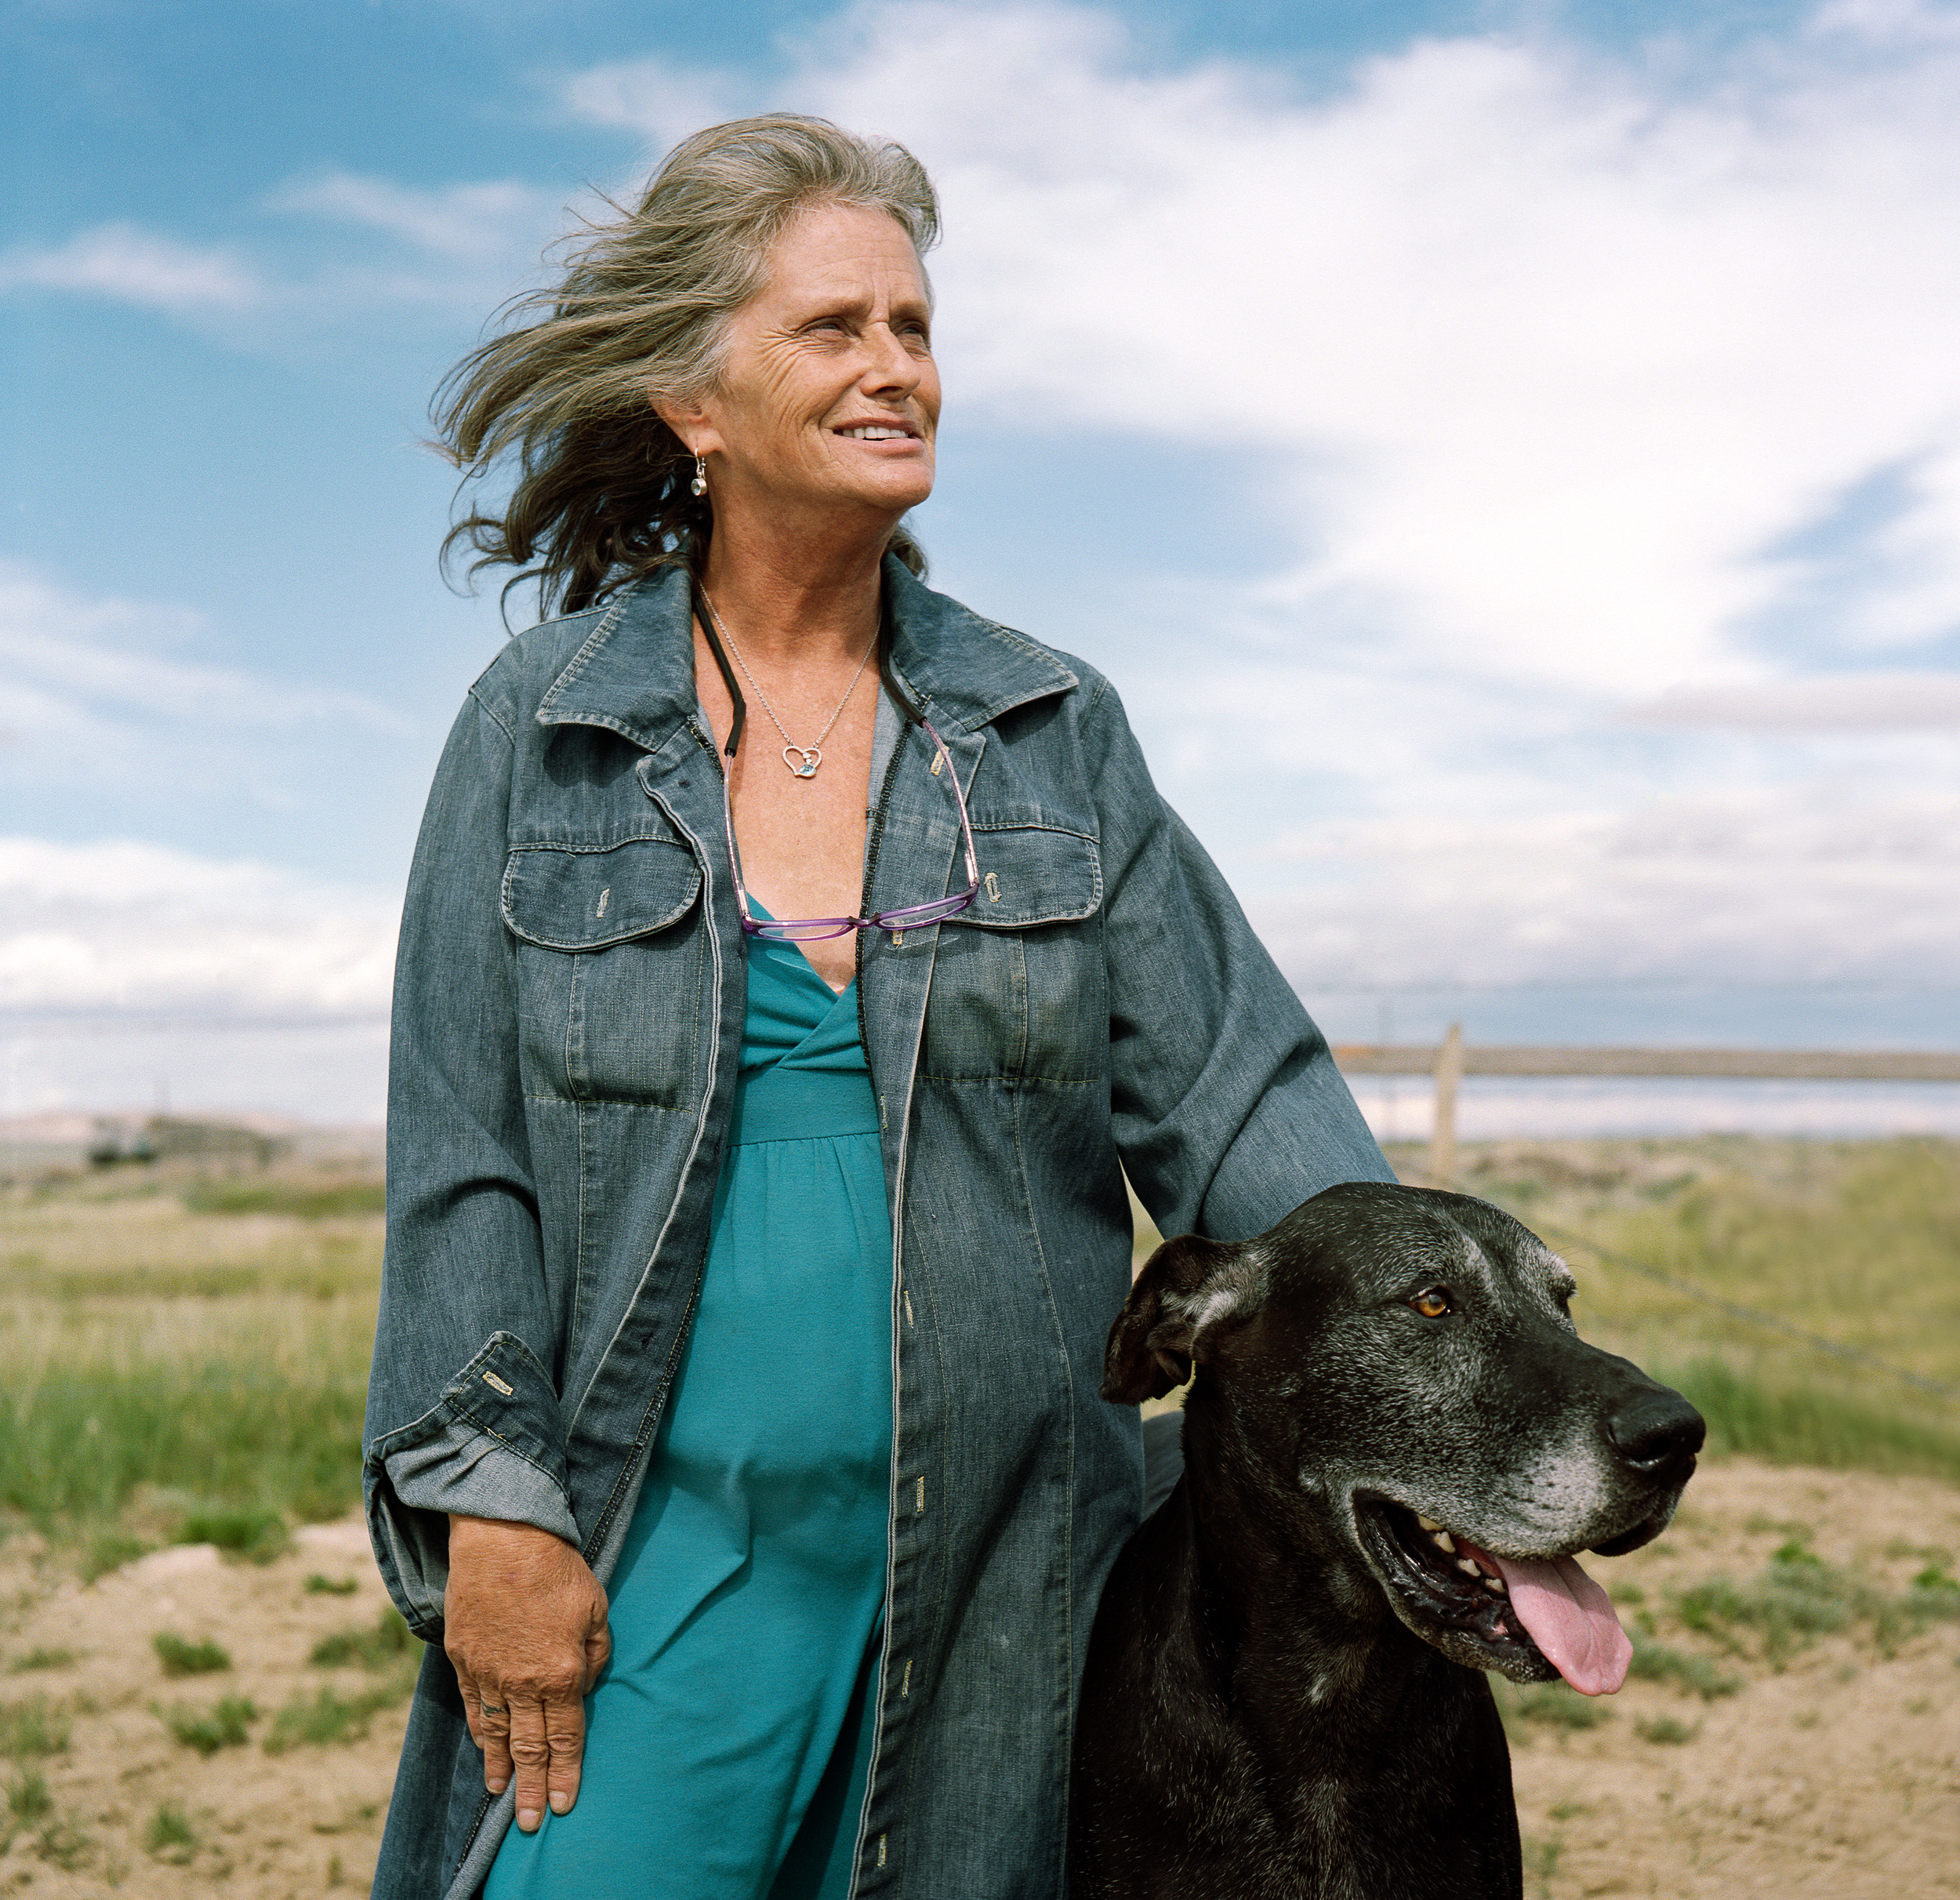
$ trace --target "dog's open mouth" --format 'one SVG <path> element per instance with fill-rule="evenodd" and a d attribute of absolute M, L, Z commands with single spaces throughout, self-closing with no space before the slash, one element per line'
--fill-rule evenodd
<path fill-rule="evenodd" d="M 1556 1672 L 1576 1689 L 1591 1695 L 1613 1692 L 1624 1680 L 1632 1648 L 1603 1589 L 1570 1557 L 1500 1559 L 1459 1534 L 1386 1499 L 1356 1499 L 1354 1508 L 1363 1547 L 1377 1571 L 1401 1599 L 1417 1623 L 1432 1625 L 1485 1653 L 1486 1666 L 1522 1679 Z"/>

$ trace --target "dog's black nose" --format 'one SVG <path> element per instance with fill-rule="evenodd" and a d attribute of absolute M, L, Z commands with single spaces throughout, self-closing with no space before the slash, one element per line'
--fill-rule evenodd
<path fill-rule="evenodd" d="M 1643 1473 L 1658 1473 L 1671 1463 L 1686 1459 L 1700 1450 L 1705 1437 L 1705 1424 L 1700 1413 L 1679 1393 L 1667 1389 L 1657 1389 L 1639 1394 L 1617 1407 L 1606 1419 L 1606 1431 L 1610 1444 L 1625 1463 Z"/>

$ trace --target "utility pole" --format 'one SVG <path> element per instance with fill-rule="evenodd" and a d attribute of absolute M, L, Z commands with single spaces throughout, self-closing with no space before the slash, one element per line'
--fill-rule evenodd
<path fill-rule="evenodd" d="M 1435 1072 L 1435 1107 L 1427 1172 L 1432 1186 L 1447 1189 L 1454 1187 L 1457 1172 L 1456 1116 L 1457 1088 L 1463 1067 L 1461 1024 L 1451 1023 L 1439 1050 Z"/>

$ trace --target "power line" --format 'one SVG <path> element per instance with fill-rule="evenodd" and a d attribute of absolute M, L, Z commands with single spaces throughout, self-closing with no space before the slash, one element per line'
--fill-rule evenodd
<path fill-rule="evenodd" d="M 1581 1246 L 1607 1264 L 1642 1276 L 1725 1315 L 1795 1339 L 1819 1352 L 1879 1371 L 1932 1397 L 1950 1401 L 1960 1398 L 1960 1386 L 1927 1378 L 1867 1351 L 1835 1341 L 1779 1316 L 1761 1311 L 1710 1292 L 1682 1277 L 1602 1246 L 1583 1236 L 1544 1226 L 1534 1230 L 1564 1246 Z"/>
<path fill-rule="evenodd" d="M 1584 1236 L 1533 1220 L 1530 1230 L 1564 1247 L 1581 1247 L 1606 1263 L 1646 1277 L 1726 1317 L 1788 1337 L 1828 1356 L 1880 1372 L 1934 1398 L 1949 1402 L 1960 1399 L 1960 1386 L 1926 1377 L 1867 1351 L 1835 1341 L 1782 1317 L 1718 1295 L 1682 1277 L 1607 1248 Z M 1417 1169 L 1406 1171 L 1426 1186 L 1441 1186 Z"/>

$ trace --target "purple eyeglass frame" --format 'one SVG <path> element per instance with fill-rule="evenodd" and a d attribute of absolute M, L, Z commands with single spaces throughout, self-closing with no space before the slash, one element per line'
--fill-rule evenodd
<path fill-rule="evenodd" d="M 968 909 L 977 899 L 982 880 L 970 819 L 954 763 L 942 736 L 891 679 L 884 662 L 890 627 L 887 609 L 881 611 L 880 675 L 896 703 L 930 738 L 950 784 L 959 816 L 968 884 L 964 892 L 937 900 L 852 917 L 758 920 L 753 917 L 741 872 L 732 815 L 730 768 L 721 770 L 725 829 L 732 881 L 743 934 L 772 941 L 811 942 L 832 939 L 858 931 L 887 929 L 896 937 L 907 931 L 949 920 Z M 746 707 L 703 601 L 696 601 L 696 616 L 731 696 L 732 714 L 724 757 L 732 765 L 746 722 Z"/>

